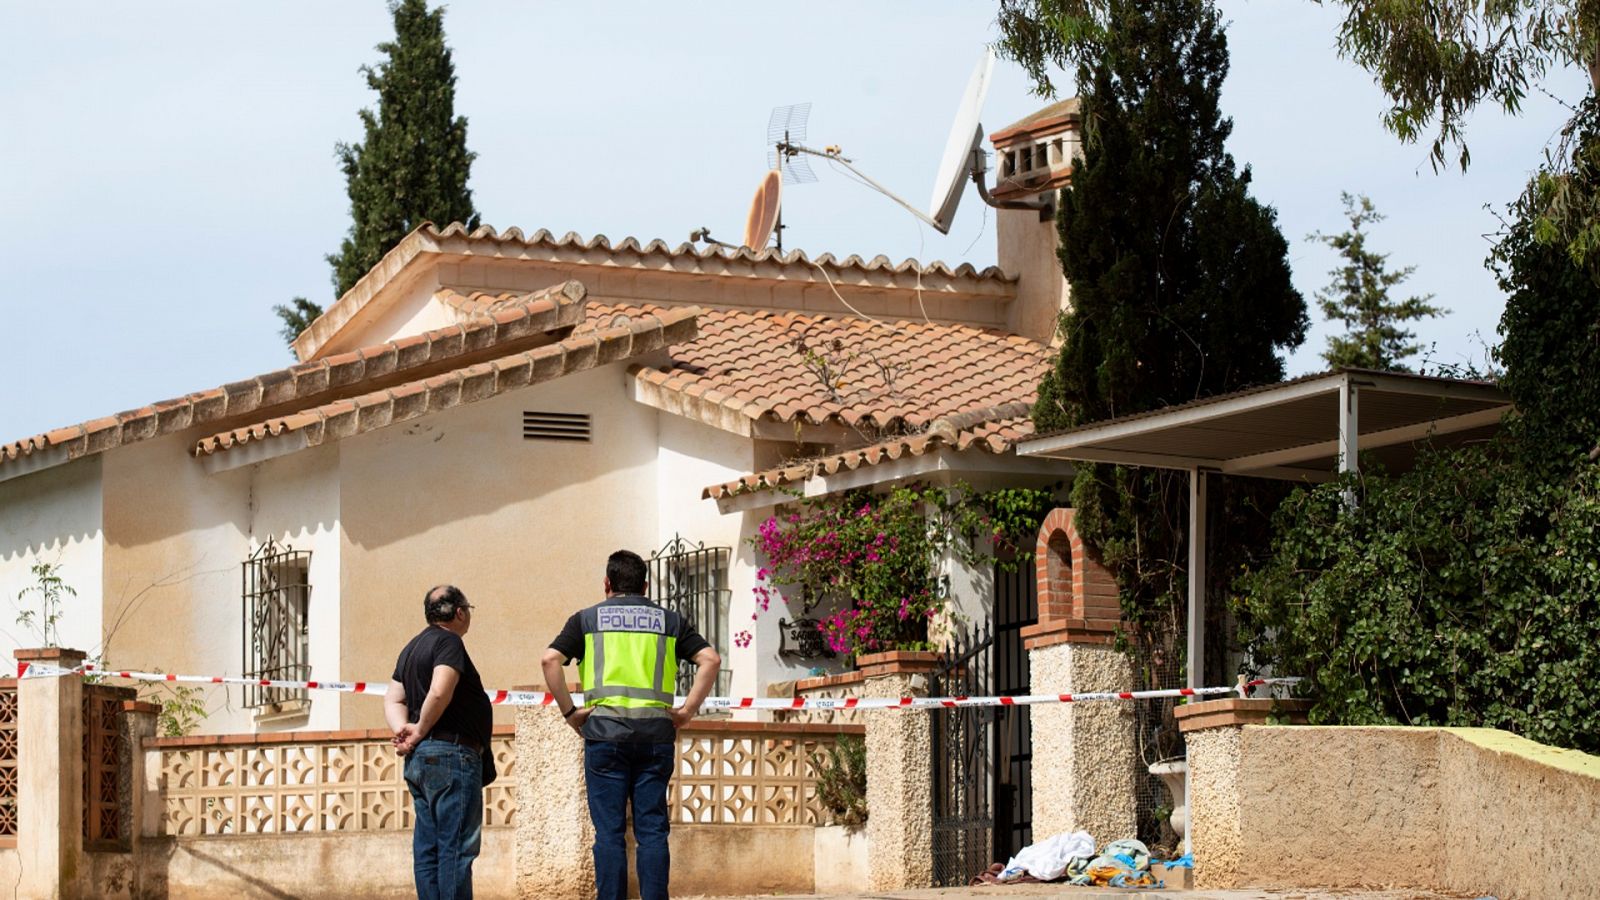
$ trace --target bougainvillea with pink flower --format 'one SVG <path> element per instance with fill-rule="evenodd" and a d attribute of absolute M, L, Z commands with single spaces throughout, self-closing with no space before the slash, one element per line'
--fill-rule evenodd
<path fill-rule="evenodd" d="M 803 499 L 765 521 L 751 541 L 763 563 L 756 573 L 756 619 L 776 604 L 800 607 L 802 615 L 818 614 L 817 626 L 831 652 L 846 657 L 887 650 L 929 649 L 929 622 L 943 606 L 947 595 L 939 566 L 948 557 L 973 565 L 985 556 L 980 550 L 984 541 L 1000 551 L 999 556 L 1014 565 L 1026 560 L 1051 491 L 1018 489 L 979 494 L 964 485 L 949 489 L 909 484 L 880 494 L 861 491 Z M 738 636 L 748 644 L 748 631 Z"/>

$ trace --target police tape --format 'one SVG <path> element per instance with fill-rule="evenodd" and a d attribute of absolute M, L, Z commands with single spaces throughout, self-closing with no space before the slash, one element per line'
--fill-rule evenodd
<path fill-rule="evenodd" d="M 1245 697 L 1255 687 L 1296 685 L 1301 679 L 1294 677 L 1244 679 L 1237 686 L 996 696 L 891 697 L 707 697 L 701 710 L 729 710 L 733 709 L 843 711 L 891 709 L 922 709 L 1026 705 L 1198 697 L 1234 694 Z M 208 676 L 113 670 L 93 664 L 70 668 L 19 662 L 16 667 L 18 679 L 53 677 L 76 674 L 136 681 L 220 685 L 239 685 L 281 689 L 312 690 L 371 695 L 385 695 L 389 682 L 301 681 L 253 678 L 238 676 Z M 547 706 L 555 704 L 554 694 L 541 691 L 485 690 L 491 704 L 509 706 Z M 572 693 L 572 702 L 581 705 L 584 701 L 582 693 Z M 686 698 L 677 696 L 674 705 L 681 705 Z"/>

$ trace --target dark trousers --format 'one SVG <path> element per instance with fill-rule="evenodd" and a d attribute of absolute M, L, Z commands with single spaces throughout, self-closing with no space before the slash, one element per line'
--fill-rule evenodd
<path fill-rule="evenodd" d="M 453 743 L 425 739 L 405 758 L 404 776 L 412 796 L 415 818 L 413 844 L 415 886 L 420 900 L 472 900 L 472 866 L 481 849 L 483 763 L 478 753 Z"/>
<path fill-rule="evenodd" d="M 585 743 L 585 765 L 588 802 L 597 837 L 593 848 L 598 900 L 625 900 L 627 893 L 627 870 L 625 823 L 628 804 L 632 803 L 638 881 L 641 900 L 668 900 L 670 857 L 668 845 L 669 821 L 667 789 L 674 765 L 675 743 L 591 741 Z"/>

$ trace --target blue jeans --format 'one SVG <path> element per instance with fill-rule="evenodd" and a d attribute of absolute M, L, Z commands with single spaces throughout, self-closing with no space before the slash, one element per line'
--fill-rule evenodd
<path fill-rule="evenodd" d="M 413 799 L 414 813 L 413 855 L 415 884 L 419 900 L 472 900 L 472 866 L 480 851 L 482 819 L 482 761 L 478 753 L 452 743 L 425 739 L 405 759 L 404 776 Z"/>
<path fill-rule="evenodd" d="M 670 859 L 668 840 L 670 824 L 666 789 L 674 767 L 675 743 L 585 741 L 585 762 L 588 803 L 596 834 L 594 849 L 598 900 L 625 900 L 628 892 L 625 823 L 628 802 L 632 801 L 637 871 L 641 900 L 664 900 L 668 898 Z"/>

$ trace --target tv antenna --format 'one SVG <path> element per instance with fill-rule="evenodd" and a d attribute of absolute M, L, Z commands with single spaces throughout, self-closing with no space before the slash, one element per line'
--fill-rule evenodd
<path fill-rule="evenodd" d="M 1001 209 L 1049 210 L 1053 207 L 1048 199 L 1029 201 L 997 201 L 990 195 L 985 182 L 986 156 L 981 146 L 984 130 L 979 119 L 987 92 L 994 62 L 993 51 L 986 47 L 968 82 L 946 141 L 945 150 L 935 181 L 928 212 L 923 212 L 862 171 L 836 145 L 820 150 L 804 145 L 805 123 L 811 107 L 809 103 L 775 109 L 769 121 L 768 137 L 775 150 L 768 160 L 781 172 L 785 183 L 803 183 L 816 180 L 807 162 L 807 157 L 819 157 L 844 167 L 870 187 L 887 197 L 942 234 L 948 234 L 963 193 L 963 181 L 969 179 L 976 184 L 980 197 L 990 206 Z"/>

